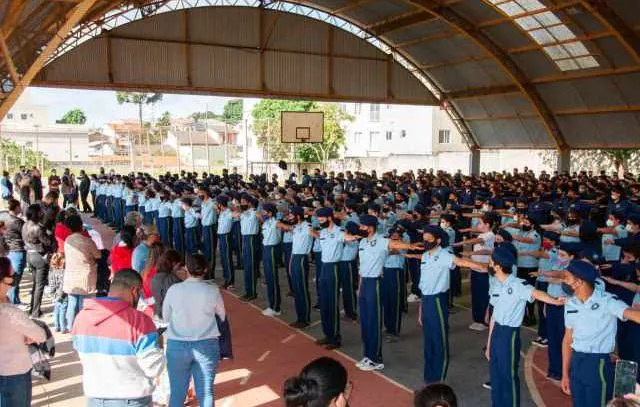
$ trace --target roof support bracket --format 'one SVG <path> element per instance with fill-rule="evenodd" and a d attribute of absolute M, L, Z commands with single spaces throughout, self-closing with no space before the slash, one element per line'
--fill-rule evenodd
<path fill-rule="evenodd" d="M 8 47 L 6 41 L 3 31 L 0 28 L 0 46 L 2 53 L 7 65 L 9 72 L 14 84 L 19 82 L 19 79 L 15 64 L 11 55 Z"/>

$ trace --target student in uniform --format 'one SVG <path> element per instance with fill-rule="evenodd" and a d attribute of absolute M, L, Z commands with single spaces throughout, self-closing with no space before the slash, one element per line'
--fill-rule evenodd
<path fill-rule="evenodd" d="M 310 230 L 313 237 L 319 240 L 321 251 L 321 271 L 319 276 L 320 300 L 320 310 L 322 326 L 324 337 L 315 342 L 329 350 L 338 349 L 341 345 L 340 327 L 338 299 L 339 295 L 338 285 L 339 273 L 339 263 L 342 256 L 345 238 L 345 233 L 333 222 L 333 209 L 324 207 L 317 209 L 316 214 L 321 231 Z"/>
<path fill-rule="evenodd" d="M 386 337 L 385 340 L 390 343 L 398 341 L 401 329 L 402 315 L 404 307 L 404 295 L 402 287 L 405 283 L 405 259 L 403 256 L 407 251 L 391 251 L 387 257 L 384 264 L 382 283 L 382 304 L 384 325 Z M 409 239 L 404 240 L 402 230 L 398 227 L 393 227 L 389 232 L 389 239 L 392 241 L 409 242 Z"/>
<path fill-rule="evenodd" d="M 184 216 L 185 214 L 183 209 L 181 200 L 178 195 L 178 190 L 172 192 L 171 212 L 172 224 L 173 249 L 177 251 L 184 257 L 185 248 L 184 241 Z"/>
<path fill-rule="evenodd" d="M 235 284 L 235 270 L 232 263 L 232 235 L 233 217 L 231 209 L 228 207 L 229 199 L 227 195 L 218 195 L 216 199 L 217 211 L 219 213 L 217 231 L 219 245 L 221 264 L 223 271 L 223 276 L 224 280 L 223 289 L 233 289 Z"/>
<path fill-rule="evenodd" d="M 448 244 L 446 248 L 451 254 L 456 254 L 453 245 L 456 241 L 456 231 L 453 227 L 455 223 L 455 216 L 452 214 L 443 214 L 440 219 L 440 228 L 447 234 L 448 240 Z M 462 278 L 459 266 L 455 266 L 450 272 L 449 309 L 454 307 L 453 299 L 462 295 Z"/>
<path fill-rule="evenodd" d="M 564 305 L 564 299 L 557 299 L 550 296 L 545 292 L 536 289 L 525 281 L 513 275 L 513 267 L 517 260 L 506 247 L 497 247 L 492 254 L 488 269 L 489 273 L 495 277 L 495 282 L 491 287 L 490 300 L 493 308 L 487 345 L 486 356 L 490 363 L 492 403 L 493 407 L 500 407 L 511 406 L 516 407 L 520 405 L 520 385 L 518 372 L 521 348 L 520 335 L 520 327 L 524 318 L 526 302 L 532 302 L 536 299 L 552 305 Z"/>
<path fill-rule="evenodd" d="M 623 239 L 627 237 L 628 233 L 624 225 L 624 220 L 623 215 L 619 212 L 613 212 L 607 216 L 606 227 L 600 228 L 599 227 L 598 232 L 603 234 L 602 237 L 602 253 L 606 262 L 610 263 L 620 261 L 622 247 L 615 244 L 615 239 Z"/>
<path fill-rule="evenodd" d="M 199 188 L 198 195 L 201 202 L 202 245 L 203 253 L 208 263 L 208 271 L 204 278 L 207 280 L 215 279 L 216 254 L 217 242 L 217 227 L 218 215 L 215 202 L 210 196 L 209 190 L 205 188 Z"/>
<path fill-rule="evenodd" d="M 263 261 L 264 273 L 266 284 L 268 303 L 268 307 L 263 311 L 263 315 L 272 317 L 281 315 L 280 309 L 281 305 L 281 292 L 280 288 L 277 255 L 277 248 L 281 240 L 281 234 L 276 217 L 277 209 L 275 205 L 271 203 L 264 203 L 262 206 L 262 227 Z"/>
<path fill-rule="evenodd" d="M 364 356 L 362 360 L 356 364 L 359 369 L 365 371 L 378 371 L 384 369 L 382 357 L 382 343 L 381 339 L 382 323 L 381 282 L 385 261 L 390 251 L 396 251 L 412 249 L 417 250 L 422 248 L 422 244 L 413 244 L 405 243 L 400 240 L 390 240 L 378 233 L 379 221 L 374 215 L 362 215 L 360 219 L 360 236 L 348 235 L 342 239 L 349 241 L 362 237 L 359 246 L 359 266 L 360 280 L 358 294 L 359 299 L 360 319 Z"/>
<path fill-rule="evenodd" d="M 311 308 L 308 282 L 309 276 L 309 256 L 313 243 L 313 239 L 310 233 L 311 229 L 310 225 L 305 219 L 304 209 L 301 207 L 292 207 L 288 216 L 287 223 L 280 223 L 280 227 L 284 230 L 288 230 L 292 236 L 292 251 L 289 271 L 291 275 L 296 313 L 296 321 L 293 321 L 290 326 L 301 329 L 308 327 L 310 323 L 310 312 Z"/>
<path fill-rule="evenodd" d="M 142 184 L 138 187 L 138 191 L 136 192 L 137 196 L 138 206 L 138 210 L 142 217 L 144 222 L 144 219 L 146 219 L 146 208 L 147 198 L 144 184 Z"/>
<path fill-rule="evenodd" d="M 287 281 L 289 289 L 288 296 L 293 296 L 293 283 L 291 279 L 291 273 L 290 268 L 292 248 L 292 236 L 291 231 L 283 230 L 282 237 L 282 241 L 281 245 L 284 258 L 284 265 L 287 277 Z M 288 208 L 283 212 L 278 211 L 281 215 L 279 221 L 284 220 L 288 218 L 289 210 Z"/>
<path fill-rule="evenodd" d="M 145 215 L 145 224 L 149 226 L 152 225 L 157 224 L 158 210 L 159 205 L 161 200 L 157 197 L 156 191 L 152 189 L 148 189 L 146 193 L 147 198 L 146 207 L 145 205 L 146 210 Z"/>
<path fill-rule="evenodd" d="M 137 195 L 134 189 L 133 183 L 129 180 L 125 185 L 124 197 L 125 201 L 125 216 L 129 213 L 137 210 Z"/>
<path fill-rule="evenodd" d="M 538 261 L 537 257 L 525 255 L 524 252 L 536 252 L 540 250 L 542 238 L 526 214 L 519 214 L 517 219 L 519 228 L 516 233 L 512 233 L 514 244 L 518 252 L 517 261 L 517 274 L 518 278 L 522 279 L 535 286 L 539 290 L 546 292 L 546 283 L 541 282 L 537 285 L 536 278 L 529 275 L 538 271 Z M 536 324 L 535 310 L 534 303 L 527 303 L 524 321 L 524 326 L 532 326 Z M 538 310 L 538 316 L 539 320 L 538 329 L 538 334 L 541 341 L 546 341 L 546 324 L 542 310 L 543 306 L 539 305 Z"/>
<path fill-rule="evenodd" d="M 170 248 L 172 243 L 171 228 L 172 230 L 172 221 L 171 217 L 172 209 L 172 204 L 170 200 L 170 195 L 168 191 L 164 190 L 159 192 L 160 202 L 158 209 L 158 223 L 157 227 L 162 243 L 165 248 Z"/>
<path fill-rule="evenodd" d="M 359 245 L 357 241 L 345 242 L 339 266 L 340 274 L 339 279 L 342 292 L 343 305 L 346 318 L 356 322 L 358 318 L 357 311 L 357 305 L 356 292 L 358 285 L 358 264 L 357 260 Z M 345 224 L 345 230 L 352 234 L 357 234 L 358 226 L 355 222 L 350 221 Z"/>
<path fill-rule="evenodd" d="M 184 212 L 184 251 L 185 255 L 193 255 L 198 253 L 200 248 L 199 245 L 200 240 L 199 233 L 200 229 L 199 224 L 199 217 L 194 208 L 192 198 L 188 197 L 185 197 L 181 199 L 182 204 L 182 208 Z"/>
<path fill-rule="evenodd" d="M 561 387 L 564 392 L 571 395 L 574 406 L 587 407 L 604 407 L 612 397 L 613 388 L 614 370 L 611 354 L 614 350 L 617 325 L 617 320 L 640 322 L 640 311 L 631 308 L 611 294 L 594 288 L 599 273 L 594 266 L 582 260 L 572 260 L 568 267 L 564 282 L 573 292 L 565 306 L 565 320 L 566 328 L 563 344 L 563 372 Z"/>
<path fill-rule="evenodd" d="M 233 217 L 232 228 L 232 250 L 235 254 L 235 269 L 243 269 L 243 251 L 241 230 L 240 219 L 239 217 Z M 234 198 L 231 203 L 231 206 L 234 211 L 239 208 L 240 203 L 238 199 Z"/>
<path fill-rule="evenodd" d="M 258 249 L 259 239 L 258 241 L 259 224 L 254 207 L 254 200 L 249 194 L 243 194 L 240 200 L 240 208 L 241 212 L 234 213 L 234 217 L 240 219 L 240 230 L 242 238 L 243 262 L 245 294 L 241 299 L 243 301 L 254 301 L 257 297 L 257 293 L 256 289 L 257 281 L 256 258 Z"/>
<path fill-rule="evenodd" d="M 320 296 L 321 294 L 320 285 L 322 269 L 322 249 L 319 238 L 314 238 L 314 242 L 312 248 L 313 255 L 313 259 L 315 264 L 316 275 L 315 279 L 316 293 L 316 302 L 312 309 L 319 311 L 320 309 Z M 311 226 L 313 230 L 320 231 L 321 229 L 318 219 L 317 215 L 314 213 L 311 217 Z"/>

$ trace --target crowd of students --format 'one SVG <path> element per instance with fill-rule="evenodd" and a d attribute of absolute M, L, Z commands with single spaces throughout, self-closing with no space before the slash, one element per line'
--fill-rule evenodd
<path fill-rule="evenodd" d="M 450 354 L 448 316 L 455 297 L 462 295 L 462 268 L 469 268 L 473 331 L 489 330 L 486 349 L 493 402 L 494 406 L 519 405 L 520 326 L 537 324 L 539 337 L 532 344 L 548 348 L 550 380 L 558 380 L 566 393 L 571 393 L 576 406 L 601 406 L 612 397 L 613 365 L 609 355 L 617 348 L 620 358 L 640 362 L 640 299 L 638 281 L 640 253 L 640 188 L 633 176 L 581 173 L 535 175 L 525 168 L 525 172 L 493 173 L 469 176 L 422 170 L 403 173 L 312 173 L 291 174 L 285 181 L 257 174 L 244 179 L 236 170 L 219 175 L 187 173 L 162 175 L 101 173 L 86 178 L 84 202 L 91 196 L 93 215 L 119 232 L 112 246 L 103 242 L 79 216 L 74 195 L 64 199 L 73 205 L 63 212 L 58 207 L 58 191 L 49 191 L 40 203 L 27 207 L 25 224 L 20 203 L 10 198 L 5 240 L 13 270 L 9 301 L 19 305 L 20 277 L 27 263 L 34 272 L 34 286 L 28 312 L 39 318 L 42 295 L 49 274 L 55 298 L 56 328 L 74 333 L 74 343 L 86 367 L 96 369 L 93 346 L 108 348 L 109 318 L 99 312 L 131 313 L 130 325 L 141 323 L 131 306 L 140 306 L 148 316 L 135 337 L 119 338 L 130 342 L 143 369 L 132 367 L 131 376 L 145 379 L 162 371 L 162 353 L 148 353 L 156 347 L 132 346 L 142 341 L 149 345 L 157 341 L 156 327 L 168 332 L 167 356 L 172 405 L 183 399 L 190 371 L 185 366 L 199 366 L 209 373 L 195 383 L 199 399 L 213 402 L 212 378 L 218 362 L 216 315 L 224 320 L 224 307 L 219 294 L 203 281 L 215 279 L 220 268 L 223 289 L 236 289 L 236 269 L 242 269 L 242 301 L 255 301 L 259 294 L 258 278 L 265 278 L 266 317 L 280 316 L 284 290 L 293 298 L 296 318 L 290 325 L 301 330 L 310 325 L 312 309 L 319 311 L 324 337 L 316 342 L 330 351 L 342 346 L 340 308 L 348 321 L 360 321 L 364 357 L 355 366 L 364 371 L 384 370 L 382 342 L 398 342 L 409 303 L 418 302 L 418 321 L 424 333 L 424 383 L 446 382 Z M 85 393 L 93 399 L 140 399 L 143 406 L 152 390 L 138 386 L 138 393 L 119 393 L 117 368 L 113 361 L 113 387 L 98 385 L 103 376 L 85 379 Z M 312 301 L 309 285 L 315 278 L 316 298 Z M 212 356 L 204 361 L 192 356 L 203 352 Z M 188 326 L 182 326 L 184 311 L 190 315 Z M 185 258 L 192 267 L 181 269 Z M 192 309 L 205 310 L 194 316 Z"/>

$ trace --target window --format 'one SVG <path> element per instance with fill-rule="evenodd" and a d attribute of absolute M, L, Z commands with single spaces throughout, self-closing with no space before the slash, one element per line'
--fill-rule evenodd
<path fill-rule="evenodd" d="M 441 130 L 443 129 L 439 130 L 438 139 L 439 144 L 447 144 L 451 143 L 450 138 L 450 130 Z"/>
<path fill-rule="evenodd" d="M 21 119 L 23 120 L 27 120 L 28 117 L 27 114 L 23 114 L 25 113 L 21 114 Z"/>
<path fill-rule="evenodd" d="M 370 107 L 370 121 L 373 122 L 379 122 L 380 120 L 380 105 L 376 104 L 371 104 Z"/>
<path fill-rule="evenodd" d="M 582 41 L 577 40 L 577 36 L 555 13 L 551 11 L 539 0 L 486 0 L 509 17 L 537 43 L 541 46 L 543 51 L 554 61 L 559 69 L 564 71 L 594 68 L 601 66 Z"/>
<path fill-rule="evenodd" d="M 356 144 L 360 143 L 362 136 L 362 132 L 355 132 L 354 135 L 353 139 Z"/>
<path fill-rule="evenodd" d="M 371 131 L 369 134 L 369 145 L 368 149 L 371 150 L 373 145 L 374 145 L 374 140 L 375 140 L 379 137 L 380 133 L 377 131 Z"/>
<path fill-rule="evenodd" d="M 405 138 L 406 136 L 406 130 L 401 130 L 400 135 L 401 138 Z"/>
<path fill-rule="evenodd" d="M 7 119 L 13 119 L 13 113 L 8 113 L 7 115 Z"/>
<path fill-rule="evenodd" d="M 386 139 L 387 141 L 391 141 L 392 139 L 392 131 L 386 131 Z"/>
<path fill-rule="evenodd" d="M 360 103 L 356 103 L 354 106 L 354 114 L 358 115 L 361 114 L 362 106 L 362 104 Z"/>
<path fill-rule="evenodd" d="M 32 118 L 35 116 L 31 113 L 30 115 L 29 113 L 29 117 Z"/>

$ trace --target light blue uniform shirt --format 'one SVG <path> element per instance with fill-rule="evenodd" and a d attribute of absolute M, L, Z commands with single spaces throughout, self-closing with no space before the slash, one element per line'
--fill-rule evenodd
<path fill-rule="evenodd" d="M 96 186 L 96 195 L 99 196 L 104 196 L 105 194 L 105 185 L 100 183 Z"/>
<path fill-rule="evenodd" d="M 414 210 L 416 206 L 419 202 L 419 198 L 417 194 L 418 193 L 411 193 L 413 194 L 409 195 L 407 205 L 407 210 Z"/>
<path fill-rule="evenodd" d="M 359 250 L 359 273 L 362 278 L 379 278 L 382 274 L 386 259 L 389 254 L 389 244 L 390 240 L 379 234 L 375 234 L 371 239 L 367 238 L 360 239 Z"/>
<path fill-rule="evenodd" d="M 182 203 L 180 199 L 176 199 L 171 203 L 171 207 L 172 211 L 171 214 L 172 218 L 183 218 L 184 216 L 184 211 L 182 207 Z"/>
<path fill-rule="evenodd" d="M 216 223 L 217 219 L 217 213 L 213 199 L 209 199 L 205 202 L 202 202 L 201 208 L 202 226 L 210 226 Z"/>
<path fill-rule="evenodd" d="M 623 313 L 628 307 L 625 303 L 615 298 L 612 294 L 599 290 L 594 292 L 587 301 L 583 303 L 575 297 L 570 297 L 565 306 L 565 326 L 573 330 L 573 341 L 571 345 L 572 349 L 578 352 L 607 354 L 613 352 L 615 345 L 617 326 L 617 319 L 625 321 Z"/>
<path fill-rule="evenodd" d="M 560 263 L 558 256 L 558 248 L 554 248 L 547 252 L 549 256 L 549 259 L 540 258 L 539 263 L 539 271 L 552 271 L 561 270 L 565 269 Z M 548 294 L 554 297 L 566 297 L 566 294 L 562 288 L 562 284 L 549 283 L 547 289 Z M 547 280 L 546 277 L 541 276 L 537 279 L 544 282 Z"/>
<path fill-rule="evenodd" d="M 218 226 L 217 233 L 220 235 L 227 234 L 231 232 L 233 224 L 233 218 L 231 209 L 225 208 L 219 215 L 218 222 Z"/>
<path fill-rule="evenodd" d="M 620 260 L 621 254 L 621 247 L 614 244 L 605 244 L 605 241 L 610 240 L 625 238 L 629 235 L 624 225 L 618 225 L 615 229 L 618 235 L 608 234 L 604 234 L 602 237 L 602 253 L 606 261 L 616 261 Z"/>
<path fill-rule="evenodd" d="M 534 287 L 527 284 L 525 280 L 518 278 L 511 273 L 503 283 L 496 278 L 495 284 L 490 287 L 490 303 L 494 308 L 493 317 L 498 324 L 511 327 L 521 327 L 524 316 L 526 303 L 535 301 L 532 295 Z"/>
<path fill-rule="evenodd" d="M 124 192 L 125 206 L 134 206 L 136 203 L 136 195 L 135 191 L 126 189 Z"/>
<path fill-rule="evenodd" d="M 562 242 L 571 243 L 577 243 L 581 241 L 579 237 L 561 235 L 560 237 L 560 241 Z M 562 225 L 561 227 L 561 231 L 572 231 L 579 232 L 580 228 L 580 225 L 566 226 L 568 225 Z"/>
<path fill-rule="evenodd" d="M 143 192 L 137 192 L 138 200 L 138 206 L 141 208 L 145 208 L 146 210 L 147 199 Z"/>
<path fill-rule="evenodd" d="M 344 244 L 344 232 L 335 224 L 330 228 L 321 229 L 319 239 L 322 254 L 320 259 L 324 263 L 335 263 L 341 260 Z"/>
<path fill-rule="evenodd" d="M 113 187 L 113 197 L 118 198 L 122 198 L 123 196 L 123 188 L 121 184 L 114 184 Z"/>
<path fill-rule="evenodd" d="M 240 216 L 241 235 L 257 235 L 259 231 L 259 223 L 256 215 L 256 211 L 253 209 L 249 209 L 242 212 Z"/>
<path fill-rule="evenodd" d="M 172 210 L 172 203 L 169 201 L 163 201 L 165 202 L 161 202 L 158 208 L 158 217 L 161 218 L 166 218 L 171 216 Z"/>
<path fill-rule="evenodd" d="M 96 192 L 97 190 L 98 183 L 96 181 L 92 180 L 90 182 L 90 192 Z"/>
<path fill-rule="evenodd" d="M 640 293 L 636 293 L 633 300 L 633 306 L 636 307 L 640 304 Z"/>
<path fill-rule="evenodd" d="M 161 200 L 157 197 L 155 197 L 148 200 L 145 207 L 147 212 L 156 211 L 157 211 L 159 207 L 160 201 Z"/>
<path fill-rule="evenodd" d="M 443 230 L 447 233 L 449 240 L 449 246 L 445 249 L 451 253 L 454 253 L 452 245 L 455 243 L 456 234 L 455 230 L 451 227 L 447 228 Z"/>
<path fill-rule="evenodd" d="M 274 217 L 270 217 L 263 222 L 262 227 L 263 242 L 262 242 L 264 246 L 274 246 L 279 244 L 281 240 L 281 232 L 277 225 L 277 221 Z"/>
<path fill-rule="evenodd" d="M 321 252 L 322 250 L 319 238 L 318 238 L 314 240 L 312 251 L 313 249 L 313 252 Z M 311 218 L 311 228 L 315 228 L 319 227 L 319 222 L 316 216 L 314 214 Z"/>
<path fill-rule="evenodd" d="M 401 255 L 407 252 L 406 250 L 402 250 L 399 252 L 394 252 L 393 254 L 389 254 L 385 262 L 384 267 L 394 269 L 400 269 L 404 268 L 405 258 Z M 406 243 L 410 242 L 409 241 L 408 237 L 401 239 Z"/>
<path fill-rule="evenodd" d="M 184 214 L 184 220 L 185 228 L 194 228 L 198 226 L 198 216 L 194 208 L 190 207 Z"/>
<path fill-rule="evenodd" d="M 541 239 L 540 235 L 537 231 L 533 230 L 527 232 L 520 230 L 518 234 L 520 237 L 533 239 L 535 241 L 532 243 L 526 243 L 515 241 L 515 246 L 518 252 L 517 261 L 517 266 L 527 268 L 538 268 L 538 258 L 533 256 L 524 256 L 520 255 L 520 252 L 529 252 L 536 251 L 540 250 L 541 244 Z"/>
<path fill-rule="evenodd" d="M 352 213 L 348 214 L 347 218 L 345 222 L 346 225 L 346 222 L 353 222 L 357 224 L 361 223 L 360 222 L 358 214 L 354 212 L 350 212 Z"/>
<path fill-rule="evenodd" d="M 355 260 L 358 254 L 359 248 L 359 242 L 357 241 L 353 241 L 349 242 L 345 242 L 341 259 L 341 261 L 351 261 Z"/>
<path fill-rule="evenodd" d="M 471 228 L 476 228 L 480 222 L 481 218 L 479 217 L 473 217 L 472 216 L 470 226 L 471 224 Z M 472 213 L 476 214 L 481 213 L 480 210 L 476 209 L 473 209 Z"/>
<path fill-rule="evenodd" d="M 299 224 L 294 226 L 292 232 L 292 255 L 306 255 L 310 253 L 313 243 L 313 238 L 309 232 L 311 228 L 308 222 L 304 221 Z"/>
<path fill-rule="evenodd" d="M 420 268 L 420 274 L 419 287 L 423 295 L 435 295 L 446 292 L 450 289 L 450 270 L 455 267 L 453 254 L 443 248 L 439 248 L 432 253 L 426 251 L 422 256 Z"/>
<path fill-rule="evenodd" d="M 293 237 L 292 232 L 288 231 L 283 232 L 282 243 L 292 243 L 292 241 Z"/>

